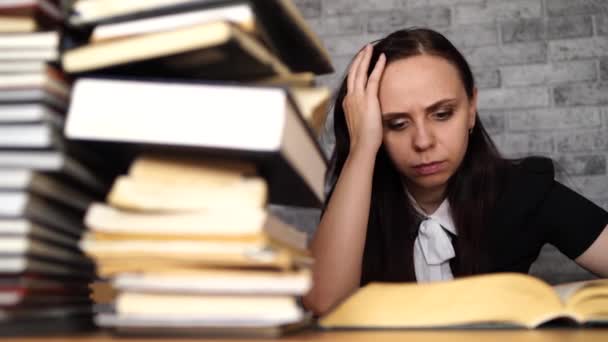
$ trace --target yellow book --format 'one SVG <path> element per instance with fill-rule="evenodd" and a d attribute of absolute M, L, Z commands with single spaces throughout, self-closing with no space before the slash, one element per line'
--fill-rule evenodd
<path fill-rule="evenodd" d="M 157 256 L 144 256 L 132 255 L 121 257 L 104 256 L 95 258 L 95 262 L 97 266 L 97 274 L 102 277 L 108 277 L 115 276 L 119 274 L 131 273 L 184 272 L 194 272 L 210 268 L 251 269 L 280 270 L 288 270 L 296 268 L 309 268 L 312 264 L 312 260 L 310 257 L 296 256 L 285 251 L 278 251 L 274 253 L 242 255 L 244 254 L 220 255 L 208 255 L 204 258 L 181 257 L 167 254 L 161 257 Z"/>
<path fill-rule="evenodd" d="M 111 205 L 123 209 L 145 211 L 190 211 L 214 208 L 262 207 L 266 205 L 268 192 L 266 182 L 261 178 L 254 178 L 244 179 L 230 184 L 220 185 L 200 185 L 195 184 L 188 186 L 170 186 L 166 183 L 138 180 L 131 177 L 121 176 L 116 179 L 106 201 Z"/>
<path fill-rule="evenodd" d="M 136 158 L 131 165 L 128 172 L 130 177 L 139 181 L 159 183 L 166 184 L 172 186 L 209 186 L 228 185 L 256 175 L 256 166 L 250 163 L 233 160 L 211 159 L 210 158 L 198 159 L 162 154 L 147 153 Z"/>
<path fill-rule="evenodd" d="M 150 213 L 119 210 L 100 203 L 90 205 L 85 217 L 85 224 L 90 230 L 89 235 L 98 240 L 116 241 L 123 240 L 156 240 L 167 241 L 171 240 L 208 241 L 236 241 L 258 243 L 266 243 L 271 241 L 303 252 L 307 250 L 307 235 L 269 213 L 266 209 L 258 208 L 237 207 L 181 213 Z M 233 214 L 238 211 L 238 215 Z"/>
<path fill-rule="evenodd" d="M 503 326 L 530 328 L 535 328 L 552 321 L 563 319 L 579 324 L 596 323 L 608 323 L 608 279 L 574 283 L 553 287 L 538 279 L 527 275 L 510 273 L 466 277 L 452 281 L 426 284 L 398 283 L 372 283 L 358 290 L 327 315 L 321 318 L 320 325 L 325 328 L 425 328 Z"/>
<path fill-rule="evenodd" d="M 309 88 L 303 87 L 291 87 L 290 92 L 303 116 L 317 136 L 321 134 L 327 116 L 331 93 L 330 89 L 326 87 Z"/>

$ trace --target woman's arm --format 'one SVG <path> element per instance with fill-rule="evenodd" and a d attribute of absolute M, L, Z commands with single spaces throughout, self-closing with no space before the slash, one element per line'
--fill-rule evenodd
<path fill-rule="evenodd" d="M 385 56 L 380 56 L 368 81 L 367 74 L 372 52 L 372 46 L 366 46 L 357 56 L 351 66 L 347 80 L 348 91 L 342 104 L 345 114 L 350 137 L 351 149 L 336 183 L 333 193 L 319 224 L 312 242 L 311 249 L 315 262 L 313 266 L 313 288 L 304 298 L 304 305 L 319 315 L 324 314 L 360 286 L 361 267 L 371 200 L 372 180 L 376 154 L 382 142 L 382 124 L 377 96 L 379 80 L 385 63 Z"/>
<path fill-rule="evenodd" d="M 608 278 L 608 224 L 594 242 L 585 252 L 575 259 L 578 264 L 599 276 L 602 277 Z"/>

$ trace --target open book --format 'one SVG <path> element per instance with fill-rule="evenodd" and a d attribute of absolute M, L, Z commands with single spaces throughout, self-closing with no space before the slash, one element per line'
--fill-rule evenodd
<path fill-rule="evenodd" d="M 577 324 L 601 324 L 608 323 L 608 280 L 596 280 L 566 284 L 553 287 L 534 277 L 522 274 L 502 273 L 469 277 L 452 281 L 418 285 L 403 283 L 372 283 L 360 289 L 342 303 L 334 310 L 320 319 L 320 325 L 325 328 L 432 328 L 502 326 L 509 327 L 535 328 L 551 322 L 564 321 Z"/>

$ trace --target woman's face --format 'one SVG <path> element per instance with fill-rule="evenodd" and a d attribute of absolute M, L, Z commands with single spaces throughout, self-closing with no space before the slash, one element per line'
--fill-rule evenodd
<path fill-rule="evenodd" d="M 443 191 L 450 177 L 455 173 L 462 161 L 468 146 L 469 130 L 474 126 L 476 109 L 476 94 L 469 100 L 455 65 L 442 58 L 428 55 L 419 55 L 390 62 L 384 71 L 379 89 L 379 96 L 384 130 L 383 143 L 394 164 L 404 177 L 409 190 L 414 192 L 433 190 Z"/>

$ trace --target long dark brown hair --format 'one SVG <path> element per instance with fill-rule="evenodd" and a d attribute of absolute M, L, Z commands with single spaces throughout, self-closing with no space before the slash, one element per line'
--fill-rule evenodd
<path fill-rule="evenodd" d="M 402 176 L 392 163 L 385 148 L 381 146 L 376 157 L 372 183 L 371 203 L 363 259 L 361 285 L 373 281 L 415 281 L 413 261 L 413 247 L 420 218 L 407 198 L 402 181 Z M 483 228 L 494 205 L 498 191 L 499 178 L 507 162 L 500 155 L 476 113 L 475 125 L 471 133 L 468 147 L 461 165 L 448 182 L 447 197 L 451 205 L 452 214 L 458 233 L 455 244 L 457 258 L 451 262 L 454 276 L 470 275 L 480 272 L 480 262 L 483 252 L 480 245 Z M 457 69 L 469 99 L 473 99 L 475 86 L 473 75 L 467 62 L 460 52 L 440 33 L 428 29 L 412 28 L 397 31 L 375 42 L 370 64 L 367 72 L 369 76 L 381 53 L 385 53 L 387 64 L 397 60 L 423 54 L 441 57 L 453 64 Z M 337 92 L 334 107 L 334 130 L 336 141 L 328 173 L 330 187 L 328 202 L 349 152 L 350 140 L 342 104 L 347 90 L 346 77 Z"/>

